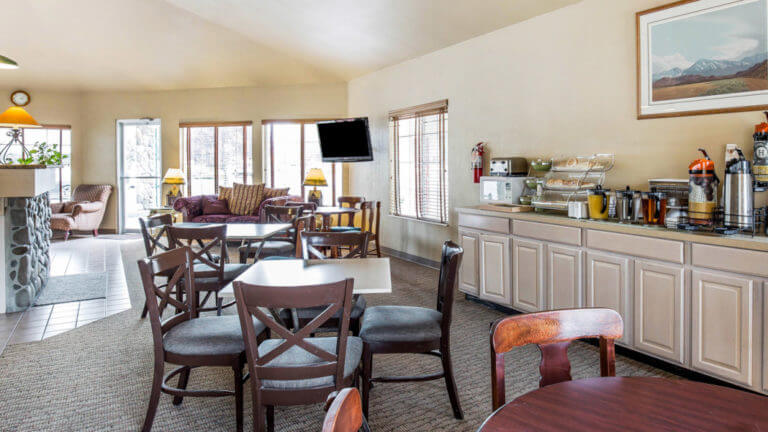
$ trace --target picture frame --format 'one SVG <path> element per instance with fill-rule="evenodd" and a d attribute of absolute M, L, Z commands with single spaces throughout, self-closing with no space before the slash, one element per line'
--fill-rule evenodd
<path fill-rule="evenodd" d="M 735 112 L 768 110 L 768 0 L 683 0 L 636 13 L 637 85 L 637 119 L 646 119 Z"/>

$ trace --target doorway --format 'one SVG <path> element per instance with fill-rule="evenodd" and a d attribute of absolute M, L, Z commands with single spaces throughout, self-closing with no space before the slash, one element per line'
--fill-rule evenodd
<path fill-rule="evenodd" d="M 159 119 L 138 119 L 134 120 L 117 120 L 117 162 L 119 205 L 119 233 L 139 231 L 138 218 L 148 216 L 151 209 L 159 206 L 161 193 L 161 162 L 162 158 L 161 147 L 161 123 Z"/>

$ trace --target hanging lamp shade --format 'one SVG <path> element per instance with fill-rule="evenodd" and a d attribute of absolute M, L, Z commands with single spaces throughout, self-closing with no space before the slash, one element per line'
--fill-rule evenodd
<path fill-rule="evenodd" d="M 18 64 L 13 60 L 7 57 L 0 55 L 0 69 L 16 69 L 18 68 Z"/>
<path fill-rule="evenodd" d="M 36 128 L 41 126 L 35 119 L 22 108 L 17 106 L 15 106 L 7 109 L 7 110 L 0 114 L 0 127 L 23 128 Z"/>

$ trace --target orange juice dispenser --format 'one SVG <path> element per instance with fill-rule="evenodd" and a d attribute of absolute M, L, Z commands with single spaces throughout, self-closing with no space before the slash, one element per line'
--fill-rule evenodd
<path fill-rule="evenodd" d="M 699 150 L 704 157 L 693 161 L 689 166 L 689 203 L 688 207 L 689 213 L 689 223 L 693 225 L 712 225 L 714 222 L 715 211 L 717 204 L 717 192 L 719 180 L 715 173 L 715 167 L 714 162 L 710 159 L 705 150 L 700 148 Z"/>

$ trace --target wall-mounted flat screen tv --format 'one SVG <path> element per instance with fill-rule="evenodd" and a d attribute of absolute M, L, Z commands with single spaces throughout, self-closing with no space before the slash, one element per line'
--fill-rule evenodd
<path fill-rule="evenodd" d="M 343 119 L 318 122 L 317 125 L 323 162 L 349 162 L 372 161 L 373 157 L 369 129 L 368 118 L 361 118 Z"/>

